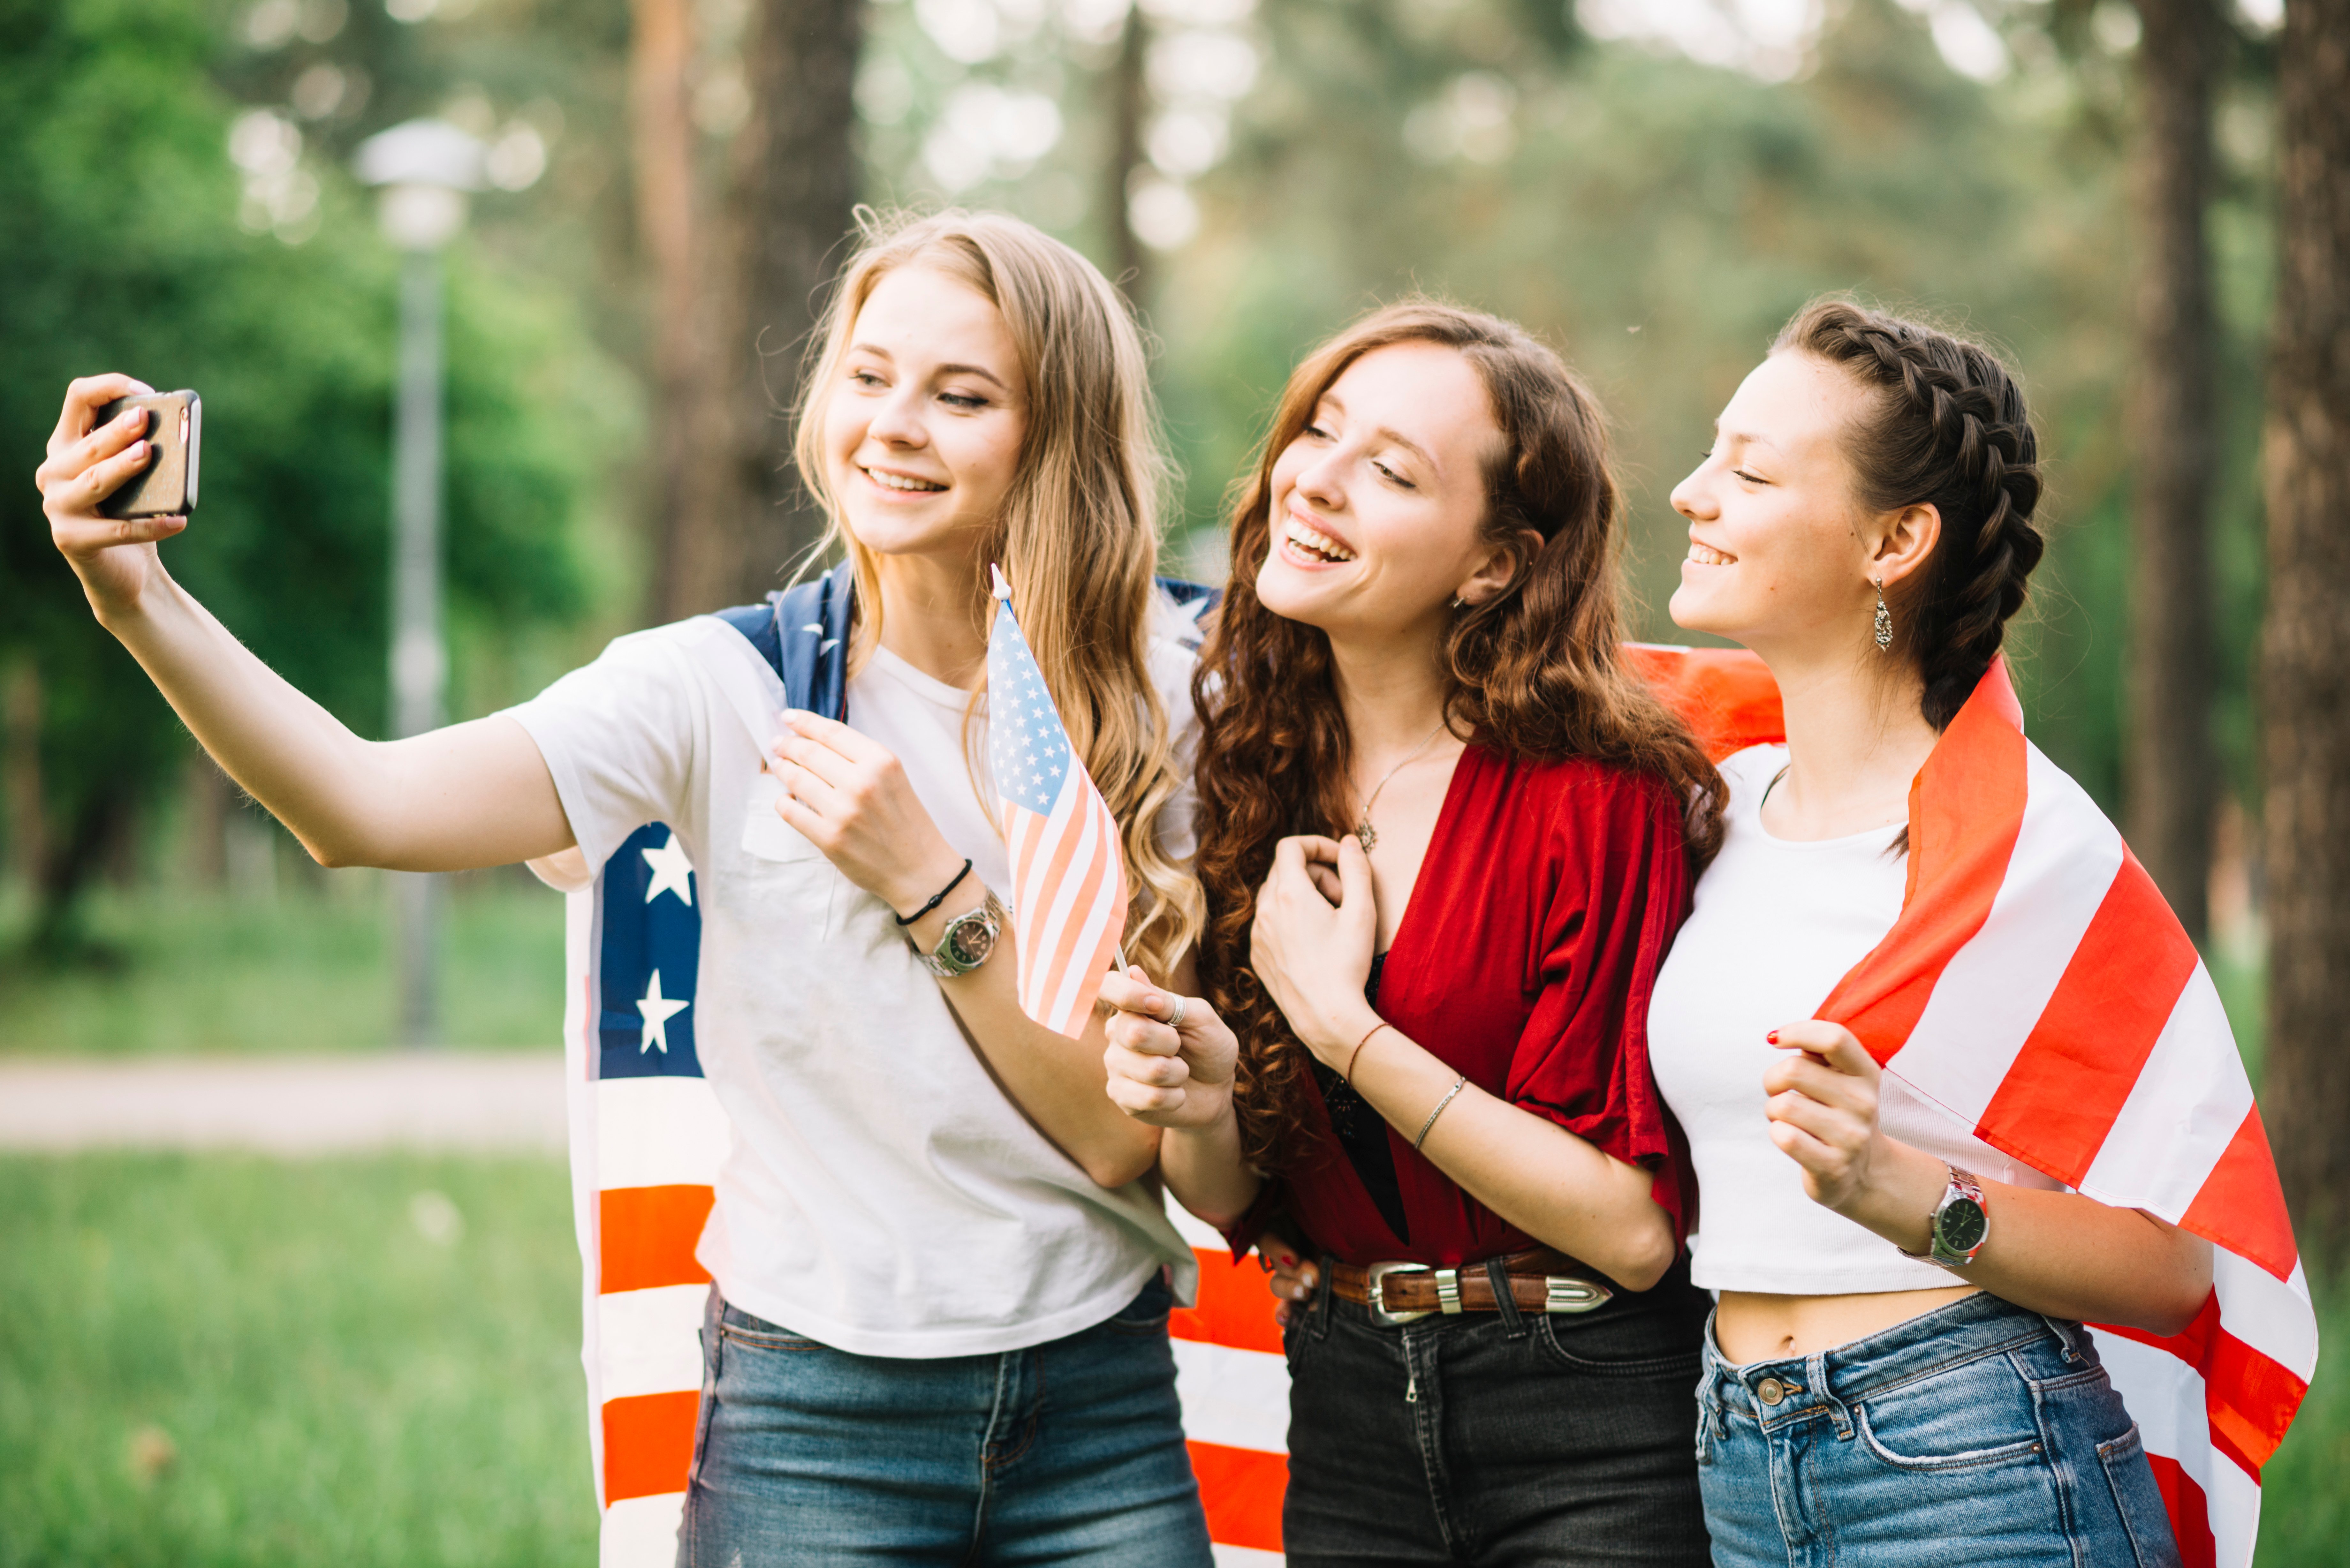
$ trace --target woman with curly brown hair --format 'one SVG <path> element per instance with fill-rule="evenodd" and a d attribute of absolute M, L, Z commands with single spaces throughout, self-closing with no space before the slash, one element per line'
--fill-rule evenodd
<path fill-rule="evenodd" d="M 1291 1563 L 1700 1563 L 1705 1560 L 1688 1406 L 1706 1303 L 1675 1266 L 1685 1179 L 1648 1066 L 1644 1027 L 1651 985 L 1719 830 L 1718 778 L 1694 741 L 1620 662 L 1619 508 L 1601 411 L 1556 356 L 1512 323 L 1430 301 L 1377 311 L 1314 352 L 1292 376 L 1232 532 L 1233 577 L 1200 664 L 1203 1001 L 1111 978 L 1110 1095 L 1133 1116 L 1165 1128 L 1160 1165 L 1176 1197 L 1244 1250 L 1277 1221 L 1322 1255 L 1319 1295 L 1287 1314 L 1293 1407 L 1284 1543 Z"/>

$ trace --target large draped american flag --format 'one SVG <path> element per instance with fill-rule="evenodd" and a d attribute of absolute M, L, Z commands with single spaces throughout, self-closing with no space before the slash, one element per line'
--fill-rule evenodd
<path fill-rule="evenodd" d="M 2140 1429 L 2189 1567 L 2251 1563 L 2262 1465 L 2282 1438 L 2315 1366 L 2315 1322 L 2256 1108 L 2209 974 L 2117 834 L 2085 794 L 2026 741 L 2004 667 L 1996 665 L 1929 758 L 1912 792 L 1908 897 L 1897 925 L 1821 1009 L 1853 1029 L 1890 1073 L 2033 1168 L 2112 1205 L 2147 1209 L 2215 1243 L 2215 1291 L 2193 1326 L 2171 1339 L 2098 1326 L 2100 1352 Z M 633 835 L 570 903 L 567 1043 L 591 1438 L 606 1568 L 652 1568 L 673 1562 L 702 1374 L 698 1336 L 708 1279 L 693 1257 L 729 1134 L 693 1051 L 699 939 L 695 881 L 671 831 L 653 824 Z M 1235 1568 L 1279 1560 L 1288 1385 L 1270 1294 L 1257 1268 L 1232 1261 L 1219 1235 L 1176 1210 L 1199 1261 L 1199 1295 L 1170 1322 L 1186 1432 L 1219 1562 Z M 1715 758 L 1783 736 L 1775 687 L 1752 654 L 1636 645 L 1627 659 L 1687 719 Z M 837 640 L 847 625 L 844 603 L 811 617 L 786 599 L 774 617 L 785 634 Z M 827 689 L 786 691 L 793 705 L 837 709 L 837 677 Z"/>
<path fill-rule="evenodd" d="M 2214 1244 L 2214 1286 L 2195 1323 L 2176 1337 L 2092 1324 L 2103 1361 L 2137 1425 L 2188 1566 L 2250 1563 L 2257 1532 L 2260 1474 L 2303 1398 L 2318 1354 L 2314 1315 L 2262 1123 L 2218 993 L 2192 943 L 2118 833 L 2084 791 L 2024 738 L 2022 711 L 2002 659 L 1995 661 L 1932 752 L 1910 790 L 1908 878 L 1903 910 L 1887 937 L 1832 992 L 1818 1016 L 1848 1026 L 1886 1070 L 1993 1146 L 2064 1185 L 2112 1206 L 2145 1210 Z"/>

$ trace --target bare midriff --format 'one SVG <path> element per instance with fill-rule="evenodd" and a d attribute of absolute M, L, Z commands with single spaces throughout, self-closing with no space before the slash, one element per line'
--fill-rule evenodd
<path fill-rule="evenodd" d="M 1714 1334 L 1721 1353 L 1734 1365 L 1784 1359 L 1835 1349 L 1974 1293 L 1975 1287 L 1962 1286 L 1862 1294 L 1804 1295 L 1722 1291 L 1719 1298 Z"/>

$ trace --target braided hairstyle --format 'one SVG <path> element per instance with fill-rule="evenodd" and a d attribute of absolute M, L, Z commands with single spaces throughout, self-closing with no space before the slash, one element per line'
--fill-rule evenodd
<path fill-rule="evenodd" d="M 1876 513 L 1930 503 L 1941 516 L 1941 536 L 1923 568 L 1887 593 L 1897 639 L 1892 649 L 1923 676 L 1922 714 L 1939 731 L 1951 722 L 2001 649 L 2005 624 L 2024 602 L 2027 578 L 2044 553 L 2044 539 L 2032 520 L 2042 489 L 2035 435 L 2021 388 L 2003 362 L 1983 348 L 1921 324 L 1836 298 L 1810 304 L 1782 329 L 1773 351 L 1796 350 L 1838 366 L 1877 395 L 1846 435 L 1863 504 Z"/>

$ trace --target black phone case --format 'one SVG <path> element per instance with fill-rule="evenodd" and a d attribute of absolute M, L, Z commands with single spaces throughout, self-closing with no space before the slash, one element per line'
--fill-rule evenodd
<path fill-rule="evenodd" d="M 201 399 L 192 389 L 165 393 L 145 394 L 115 400 L 98 410 L 99 427 L 131 409 L 149 410 L 147 435 L 154 453 L 150 463 L 99 504 L 99 514 L 117 519 L 189 514 L 197 506 L 201 428 Z"/>

